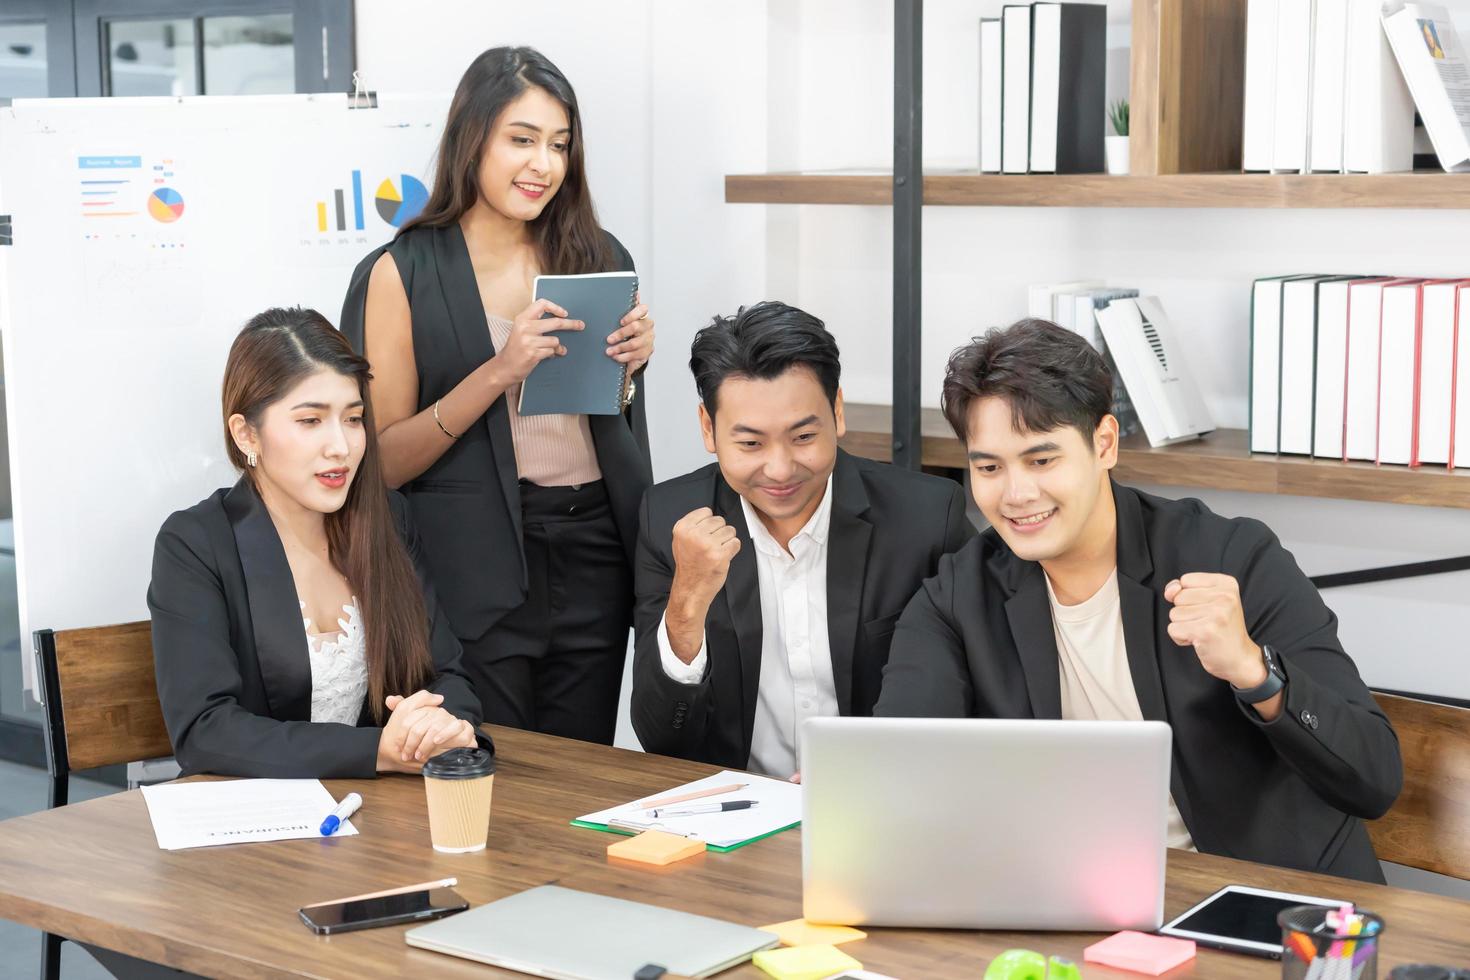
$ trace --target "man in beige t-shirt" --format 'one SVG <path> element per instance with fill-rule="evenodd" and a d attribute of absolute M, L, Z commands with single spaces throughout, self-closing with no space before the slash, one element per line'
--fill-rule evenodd
<path fill-rule="evenodd" d="M 1173 729 L 1168 834 L 1172 846 L 1381 882 L 1383 877 L 1362 822 L 1390 808 L 1403 783 L 1397 737 L 1337 639 L 1335 617 L 1276 537 L 1258 521 L 1215 516 L 1200 501 L 1161 499 L 1112 482 L 1120 431 L 1111 410 L 1112 375 L 1103 358 L 1079 336 L 1047 321 L 1027 320 L 974 341 L 951 356 L 943 392 L 944 413 L 967 449 L 972 496 L 992 527 L 941 563 L 899 619 L 875 714 L 889 716 L 1159 720 Z"/>
<path fill-rule="evenodd" d="M 1062 719 L 1140 721 L 1144 719 L 1129 671 L 1116 569 L 1093 596 L 1070 606 L 1059 601 L 1048 579 L 1047 588 L 1059 663 Z M 1194 851 L 1194 845 L 1171 794 L 1168 801 L 1167 846 Z"/>

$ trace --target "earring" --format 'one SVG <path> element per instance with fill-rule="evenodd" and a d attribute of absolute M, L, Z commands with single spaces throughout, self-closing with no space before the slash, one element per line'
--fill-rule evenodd
<path fill-rule="evenodd" d="M 249 467 L 255 468 L 257 464 L 257 455 L 253 450 L 247 453 L 247 462 Z"/>

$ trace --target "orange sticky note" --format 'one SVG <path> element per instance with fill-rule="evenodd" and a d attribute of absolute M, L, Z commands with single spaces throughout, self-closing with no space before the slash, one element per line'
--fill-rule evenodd
<path fill-rule="evenodd" d="M 1196 954 L 1196 943 L 1191 940 L 1152 935 L 1133 931 L 1123 931 L 1084 949 L 1084 961 L 1155 976 L 1160 975 L 1194 958 Z"/>
<path fill-rule="evenodd" d="M 650 830 L 609 845 L 607 851 L 609 857 L 661 866 L 704 852 L 706 847 L 704 842 L 657 830 Z"/>
<path fill-rule="evenodd" d="M 865 932 L 846 926 L 812 924 L 800 918 L 784 922 L 758 927 L 760 930 L 776 934 L 785 946 L 818 945 L 834 945 L 867 938 Z"/>

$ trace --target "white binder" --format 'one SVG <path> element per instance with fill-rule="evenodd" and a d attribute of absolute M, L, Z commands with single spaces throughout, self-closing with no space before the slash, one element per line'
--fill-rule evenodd
<path fill-rule="evenodd" d="M 1186 364 L 1182 347 L 1156 297 L 1118 298 L 1096 312 L 1098 322 L 1151 445 L 1156 447 L 1193 439 L 1215 427 L 1198 387 Z"/>

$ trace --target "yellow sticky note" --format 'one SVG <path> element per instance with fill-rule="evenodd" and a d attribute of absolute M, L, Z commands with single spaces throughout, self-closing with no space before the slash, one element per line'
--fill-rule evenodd
<path fill-rule="evenodd" d="M 771 932 L 777 935 L 785 946 L 797 946 L 813 944 L 835 945 L 866 938 L 866 933 L 857 929 L 845 926 L 812 924 L 801 918 L 759 927 L 763 931 Z"/>
<path fill-rule="evenodd" d="M 706 843 L 661 831 L 651 830 L 609 845 L 607 851 L 609 857 L 661 866 L 702 853 L 706 848 Z"/>
<path fill-rule="evenodd" d="M 786 947 L 758 952 L 752 958 L 756 966 L 777 980 L 821 980 L 841 971 L 862 969 L 862 963 L 831 945 L 818 944 Z"/>

